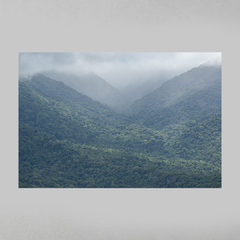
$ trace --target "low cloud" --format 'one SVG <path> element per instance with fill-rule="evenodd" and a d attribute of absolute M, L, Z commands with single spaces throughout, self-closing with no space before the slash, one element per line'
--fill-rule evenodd
<path fill-rule="evenodd" d="M 133 53 L 128 52 L 116 53 L 105 52 L 101 53 L 19 53 L 19 75 L 30 75 L 39 72 L 52 70 L 72 73 L 78 75 L 88 72 L 93 72 L 101 77 L 115 87 L 120 88 L 137 81 L 146 81 L 158 75 L 163 75 L 170 78 L 181 73 L 198 66 L 215 58 L 221 59 L 221 53 L 172 53 L 145 52 Z"/>

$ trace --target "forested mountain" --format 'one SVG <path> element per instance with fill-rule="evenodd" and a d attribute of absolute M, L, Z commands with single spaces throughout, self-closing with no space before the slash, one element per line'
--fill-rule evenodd
<path fill-rule="evenodd" d="M 218 160 L 221 159 L 221 113 L 214 115 L 208 119 L 192 127 L 188 127 L 184 129 L 180 135 L 171 143 L 172 147 L 179 156 L 183 158 L 188 160 L 192 159 L 199 160 L 204 159 L 204 161 L 214 163 L 217 167 L 221 167 L 221 162 Z"/>
<path fill-rule="evenodd" d="M 169 106 L 179 101 L 183 97 L 194 93 L 200 90 L 210 86 L 217 81 L 221 81 L 221 67 L 207 66 L 201 65 L 200 67 L 194 68 L 187 72 L 175 77 L 172 79 L 167 81 L 160 87 L 152 93 L 135 102 L 132 106 L 132 110 L 135 112 L 139 112 L 143 109 L 149 109 L 149 111 L 157 111 L 162 108 Z"/>
<path fill-rule="evenodd" d="M 123 105 L 128 104 L 126 100 L 119 91 L 112 86 L 103 79 L 97 75 L 93 73 L 82 73 L 77 76 L 77 75 L 72 74 L 53 71 L 46 71 L 42 73 L 42 74 L 52 79 L 64 82 L 66 85 L 91 98 L 102 103 L 112 107 L 117 107 L 121 108 Z"/>
<path fill-rule="evenodd" d="M 39 74 L 32 77 L 32 79 L 19 84 L 19 122 L 35 128 L 39 131 L 46 132 L 57 137 L 62 140 L 66 139 L 77 138 L 78 141 L 83 142 L 89 141 L 86 139 L 92 139 L 97 133 L 93 128 L 101 124 L 105 125 L 105 122 L 114 123 L 112 119 L 116 118 L 116 114 L 109 108 L 93 100 L 86 96 L 81 94 L 62 83 L 48 78 L 43 75 Z"/>
<path fill-rule="evenodd" d="M 160 87 L 152 93 L 145 96 L 131 105 L 131 111 L 135 120 L 149 127 L 160 130 L 171 124 L 178 124 L 180 123 L 185 124 L 190 121 L 196 121 L 200 122 L 208 118 L 213 114 L 221 112 L 221 68 L 218 66 L 208 66 L 202 65 L 197 68 L 192 69 L 187 72 L 175 77 L 171 80 L 167 81 Z"/>
<path fill-rule="evenodd" d="M 181 75 L 165 83 L 153 93 L 134 103 L 132 107 L 133 113 L 129 112 L 128 115 L 116 112 L 112 109 L 88 97 L 59 81 L 52 79 L 41 74 L 37 74 L 25 81 L 19 81 L 19 187 L 95 187 L 112 187 L 116 188 L 143 187 L 147 188 L 152 187 L 162 188 L 169 187 L 221 187 L 221 80 L 220 69 L 207 68 L 204 70 L 200 68 L 187 72 L 185 78 Z M 153 108 L 150 100 L 155 100 Z M 164 93 L 168 91 L 172 98 Z M 173 88 L 176 83 L 178 88 Z M 197 83 L 193 81 L 200 79 Z"/>

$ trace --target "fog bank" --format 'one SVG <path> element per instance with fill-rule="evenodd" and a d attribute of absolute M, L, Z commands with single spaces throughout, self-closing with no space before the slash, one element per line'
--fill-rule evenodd
<path fill-rule="evenodd" d="M 70 73 L 80 75 L 90 72 L 94 72 L 113 86 L 118 88 L 122 88 L 137 81 L 143 82 L 156 77 L 163 75 L 167 78 L 171 78 L 175 76 L 200 65 L 217 57 L 219 60 L 221 57 L 221 53 L 213 52 L 195 52 L 180 52 L 176 53 L 172 52 L 164 52 L 160 53 L 156 52 L 112 52 L 80 53 L 74 52 L 76 53 L 19 53 L 19 75 L 30 75 L 39 72 L 47 71 L 51 70 Z"/>

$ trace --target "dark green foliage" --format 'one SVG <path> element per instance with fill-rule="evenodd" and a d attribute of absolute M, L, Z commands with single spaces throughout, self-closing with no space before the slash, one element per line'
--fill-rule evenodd
<path fill-rule="evenodd" d="M 187 128 L 179 135 L 172 145 L 178 155 L 182 158 L 188 160 L 190 159 L 203 160 L 206 162 L 210 162 L 219 167 L 221 166 L 221 115 L 217 114 L 211 118 L 202 122 L 196 126 Z"/>
<path fill-rule="evenodd" d="M 203 167 L 212 167 L 212 165 L 208 165 L 202 162 L 192 161 L 187 162 L 181 159 L 161 160 L 158 158 L 148 158 L 145 154 L 139 155 L 122 151 L 110 149 L 100 149 L 84 145 L 68 144 L 60 142 L 46 134 L 38 133 L 28 126 L 20 125 L 19 133 L 21 141 L 19 148 L 19 157 L 21 160 L 19 164 L 20 176 L 19 175 L 20 187 L 59 187 L 63 188 L 65 187 L 112 188 L 121 187 L 126 188 L 133 187 L 137 188 L 148 187 L 196 187 L 196 183 L 200 187 L 220 187 L 220 183 L 219 178 L 213 177 L 219 175 L 215 169 L 204 172 Z"/>
<path fill-rule="evenodd" d="M 24 188 L 38 187 L 46 188 L 170 188 L 221 187 L 221 87 L 218 80 L 207 86 L 207 74 L 201 82 L 201 89 L 195 89 L 191 95 L 189 89 L 186 94 L 175 95 L 180 96 L 177 102 L 165 106 L 161 111 L 150 114 L 149 109 L 130 117 L 115 112 L 111 109 L 83 95 L 60 82 L 48 78 L 40 74 L 35 76 L 29 81 L 19 81 L 19 187 Z"/>
<path fill-rule="evenodd" d="M 189 71 L 166 82 L 159 88 L 152 93 L 135 102 L 131 107 L 131 111 L 134 113 L 132 117 L 134 121 L 144 124 L 149 127 L 160 129 L 162 129 L 169 124 L 183 122 L 187 121 L 189 118 L 195 120 L 199 118 L 203 118 L 210 114 L 219 112 L 221 105 L 221 68 L 217 67 L 200 66 Z"/>
<path fill-rule="evenodd" d="M 178 102 L 167 107 L 162 108 L 158 111 L 150 113 L 150 114 L 142 112 L 137 114 L 136 121 L 141 122 L 146 126 L 155 129 L 161 130 L 169 125 L 174 124 L 189 124 L 189 122 L 201 122 L 206 119 L 212 116 L 213 114 L 221 112 L 221 81 L 216 81 L 209 87 L 200 90 L 190 95 L 185 96 L 180 98 Z"/>
<path fill-rule="evenodd" d="M 166 82 L 159 88 L 152 93 L 147 95 L 141 99 L 137 101 L 132 105 L 132 109 L 134 112 L 138 112 L 142 110 L 157 111 L 162 108 L 166 107 L 178 102 L 180 98 L 185 96 L 189 94 L 192 94 L 200 90 L 210 86 L 216 82 L 214 81 L 221 81 L 221 68 L 219 67 L 200 66 L 178 76 L 177 76 L 170 80 Z"/>

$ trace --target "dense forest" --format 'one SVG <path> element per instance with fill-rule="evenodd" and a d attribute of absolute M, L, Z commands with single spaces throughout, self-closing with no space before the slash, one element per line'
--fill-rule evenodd
<path fill-rule="evenodd" d="M 99 102 L 89 97 L 84 89 L 85 84 L 81 83 L 82 90 L 86 95 L 81 93 L 79 84 L 74 83 L 77 79 L 58 79 L 58 74 L 53 74 L 52 78 L 43 74 L 35 74 L 30 79 L 19 78 L 19 188 L 26 188 L 217 188 L 221 187 L 221 67 L 202 65 L 162 83 L 152 92 L 131 104 L 126 102 L 119 108 L 118 99 L 122 99 L 115 90 L 108 86 L 108 92 L 112 98 L 116 96 L 116 107 Z M 94 81 L 99 80 L 94 74 Z M 104 84 L 102 78 L 100 84 Z M 114 100 L 109 100 L 114 104 Z"/>

